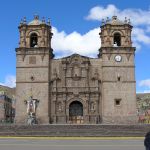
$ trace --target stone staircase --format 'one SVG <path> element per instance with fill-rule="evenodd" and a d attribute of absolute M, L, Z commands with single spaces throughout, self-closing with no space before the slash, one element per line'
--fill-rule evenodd
<path fill-rule="evenodd" d="M 143 137 L 149 130 L 150 132 L 150 125 L 104 125 L 100 124 L 102 125 L 34 125 L 30 126 L 24 125 L 0 125 L 0 136 L 52 136 L 57 137 L 55 136 L 61 137 L 65 137 L 69 136 L 74 137 L 86 137 L 84 136 L 91 137 L 109 137 L 116 136 L 127 137 L 131 136 L 134 137 L 138 136 Z"/>

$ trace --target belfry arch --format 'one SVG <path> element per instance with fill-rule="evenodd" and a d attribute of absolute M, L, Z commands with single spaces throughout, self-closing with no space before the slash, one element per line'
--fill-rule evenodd
<path fill-rule="evenodd" d="M 118 33 L 114 33 L 113 40 L 115 45 L 116 44 L 117 46 L 121 46 L 121 34 L 117 32 Z"/>
<path fill-rule="evenodd" d="M 32 33 L 30 36 L 30 47 L 36 47 L 38 44 L 38 35 L 36 33 Z"/>

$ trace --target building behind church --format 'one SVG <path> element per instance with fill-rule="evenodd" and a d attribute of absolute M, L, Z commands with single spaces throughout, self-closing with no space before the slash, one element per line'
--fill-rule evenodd
<path fill-rule="evenodd" d="M 51 46 L 51 41 L 53 34 L 51 30 L 50 20 L 46 23 L 44 19 L 40 20 L 38 16 L 35 16 L 33 21 L 27 23 L 25 18 L 19 25 L 20 39 L 18 48 L 16 48 L 17 69 L 16 80 L 16 123 L 27 123 L 27 119 L 34 116 L 39 124 L 119 124 L 132 124 L 137 122 L 136 97 L 135 66 L 134 62 L 135 56 L 135 49 L 132 45 L 131 33 L 132 27 L 129 20 L 120 21 L 116 16 L 113 16 L 111 20 L 102 20 L 101 29 L 100 35 L 101 39 L 101 47 L 99 50 L 97 58 L 92 58 L 76 54 L 58 59 L 55 59 L 53 50 Z"/>
<path fill-rule="evenodd" d="M 0 123 L 14 123 L 15 113 L 15 88 L 10 88 L 5 86 L 1 86 L 0 84 Z"/>

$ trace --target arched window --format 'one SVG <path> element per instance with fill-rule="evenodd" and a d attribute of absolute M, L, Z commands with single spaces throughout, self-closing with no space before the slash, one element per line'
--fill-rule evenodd
<path fill-rule="evenodd" d="M 38 43 L 38 37 L 36 33 L 32 33 L 30 37 L 30 47 L 37 47 Z"/>
<path fill-rule="evenodd" d="M 120 33 L 115 33 L 114 36 L 114 46 L 121 46 L 121 37 Z"/>

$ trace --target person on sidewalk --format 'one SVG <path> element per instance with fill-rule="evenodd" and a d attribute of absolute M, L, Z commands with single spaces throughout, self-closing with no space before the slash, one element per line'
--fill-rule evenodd
<path fill-rule="evenodd" d="M 146 150 L 150 150 L 150 130 L 145 136 L 144 143 L 144 147 L 145 145 Z"/>

